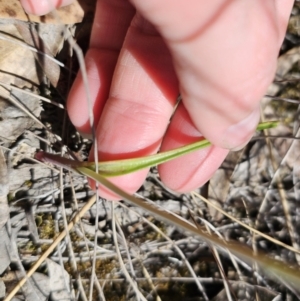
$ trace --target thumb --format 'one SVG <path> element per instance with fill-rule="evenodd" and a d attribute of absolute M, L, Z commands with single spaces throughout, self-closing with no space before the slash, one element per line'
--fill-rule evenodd
<path fill-rule="evenodd" d="M 240 147 L 246 143 L 251 137 L 259 120 L 259 102 L 274 76 L 279 49 L 283 39 L 293 1 L 289 0 L 282 1 L 266 0 L 239 1 L 227 0 L 208 1 L 204 0 L 190 0 L 188 6 L 185 0 L 146 1 L 142 0 L 131 0 L 138 11 L 155 26 L 165 40 L 171 52 L 175 69 L 179 80 L 183 102 L 192 120 L 199 131 L 214 144 L 221 147 L 232 149 Z"/>

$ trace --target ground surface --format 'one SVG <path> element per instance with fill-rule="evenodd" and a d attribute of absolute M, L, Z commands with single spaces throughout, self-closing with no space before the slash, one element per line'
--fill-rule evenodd
<path fill-rule="evenodd" d="M 86 160 L 91 142 L 80 137 L 68 120 L 64 109 L 65 99 L 73 77 L 78 64 L 69 55 L 69 44 L 65 42 L 63 32 L 67 29 L 83 48 L 87 43 L 92 14 L 87 13 L 83 23 L 74 25 L 47 24 L 30 26 L 25 22 L 17 22 L 7 19 L 0 19 L 0 154 L 0 232 L 0 299 L 4 298 L 37 260 L 49 247 L 74 216 L 87 202 L 94 193 L 89 189 L 87 181 L 84 177 L 36 162 L 32 158 L 38 148 L 56 153 L 69 152 L 82 160 Z M 262 268 L 218 249 L 181 229 L 162 222 L 140 208 L 129 205 L 125 202 L 111 203 L 99 199 L 83 216 L 62 241 L 51 253 L 13 300 L 228 300 L 300 300 L 299 282 L 285 281 L 279 273 L 279 278 L 269 277 Z M 299 26 L 300 11 L 296 2 L 278 65 L 276 79 L 262 103 L 263 119 L 268 120 L 280 120 L 281 124 L 277 128 L 265 133 L 269 139 L 260 134 L 240 152 L 230 154 L 208 185 L 196 191 L 237 220 L 233 220 L 209 205 L 194 194 L 181 195 L 164 188 L 154 168 L 139 192 L 139 196 L 178 215 L 202 228 L 213 232 L 229 241 L 236 241 L 256 251 L 261 251 L 288 266 L 299 266 L 300 258 L 292 251 L 246 229 L 237 222 L 242 222 L 294 248 L 299 249 L 299 213 L 300 209 L 299 178 L 299 137 Z M 43 52 L 58 53 L 57 58 L 69 68 L 58 68 L 57 64 L 21 45 L 21 40 Z M 50 99 L 52 103 L 41 101 L 35 94 Z"/>

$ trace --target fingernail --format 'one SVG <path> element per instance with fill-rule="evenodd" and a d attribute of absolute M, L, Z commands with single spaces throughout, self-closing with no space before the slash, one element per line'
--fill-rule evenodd
<path fill-rule="evenodd" d="M 235 152 L 237 152 L 241 150 L 248 144 L 252 137 L 252 133 L 251 136 L 246 142 L 239 146 L 235 147 L 231 149 L 230 150 L 230 151 Z"/>
<path fill-rule="evenodd" d="M 251 139 L 256 128 L 260 118 L 260 110 L 261 109 L 257 108 L 247 117 L 238 123 L 229 127 L 225 132 L 223 137 L 222 146 L 225 148 L 235 151 L 242 149 L 249 141 Z"/>

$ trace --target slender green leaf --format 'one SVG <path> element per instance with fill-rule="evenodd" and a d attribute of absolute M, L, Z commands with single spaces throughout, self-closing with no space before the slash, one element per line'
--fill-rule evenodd
<path fill-rule="evenodd" d="M 98 171 L 102 176 L 109 177 L 127 174 L 149 167 L 155 166 L 164 163 L 181 156 L 203 148 L 207 147 L 211 145 L 211 143 L 205 139 L 200 141 L 172 150 L 156 154 L 138 158 L 120 160 L 101 162 L 99 162 L 98 167 Z M 93 162 L 85 162 L 88 163 L 83 165 L 94 171 L 96 170 L 96 164 Z"/>
<path fill-rule="evenodd" d="M 120 160 L 101 162 L 98 163 L 98 171 L 102 176 L 109 177 L 127 174 L 146 168 L 155 166 L 169 161 L 184 155 L 212 145 L 208 140 L 204 139 L 203 140 L 180 147 L 173 150 L 163 152 L 156 154 L 138 158 Z M 257 130 L 261 131 L 262 130 L 272 128 L 277 126 L 279 122 L 273 121 L 269 122 L 265 122 L 258 125 Z M 96 170 L 96 166 L 95 162 L 84 162 L 81 166 L 87 167 L 94 171 Z"/>
<path fill-rule="evenodd" d="M 127 174 L 146 168 L 152 167 L 169 161 L 187 154 L 201 149 L 209 146 L 212 144 L 207 140 L 202 138 L 202 140 L 168 151 L 162 152 L 157 154 L 146 156 L 138 158 L 119 160 L 100 162 L 98 164 L 98 173 L 105 177 L 110 177 L 122 175 Z M 43 152 L 39 152 L 36 156 L 37 159 L 45 162 L 49 162 L 60 166 L 67 169 L 79 170 L 79 167 L 86 167 L 94 171 L 96 170 L 96 162 L 81 162 L 72 160 L 55 155 Z M 275 121 L 270 122 L 266 122 L 258 124 L 257 130 L 263 130 L 275 127 L 279 124 Z"/>
<path fill-rule="evenodd" d="M 259 123 L 256 129 L 258 131 L 260 131 L 273 128 L 277 127 L 279 123 L 279 121 L 269 121 L 265 122 Z"/>

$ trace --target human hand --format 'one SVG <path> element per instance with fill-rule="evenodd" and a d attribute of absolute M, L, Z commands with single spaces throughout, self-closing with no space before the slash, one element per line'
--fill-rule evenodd
<path fill-rule="evenodd" d="M 131 0 L 132 4 L 124 0 L 98 0 L 90 44 L 90 48 L 86 55 L 86 63 L 97 131 L 97 139 L 100 161 L 144 156 L 162 150 L 172 149 L 201 139 L 202 134 L 215 145 L 159 166 L 159 173 L 165 184 L 175 190 L 185 192 L 200 186 L 206 182 L 222 162 L 230 149 L 241 147 L 251 138 L 259 119 L 259 102 L 274 76 L 278 52 L 284 36 L 293 1 L 256 0 L 246 1 L 220 0 L 213 1 L 199 0 L 190 0 L 188 6 L 184 0 Z M 71 90 L 68 101 L 68 110 L 71 120 L 80 132 L 90 134 L 88 109 L 81 74 L 79 73 Z M 143 182 L 148 170 L 144 170 L 131 174 L 109 179 L 129 193 L 135 192 Z M 21 0 L 27 11 L 40 14 L 41 0 Z M 109 199 L 119 198 L 101 186 L 99 194 Z M 183 98 L 169 123 L 179 91 Z M 56 1 L 64 5 L 70 2 Z M 44 4 L 42 14 L 47 11 Z"/>

